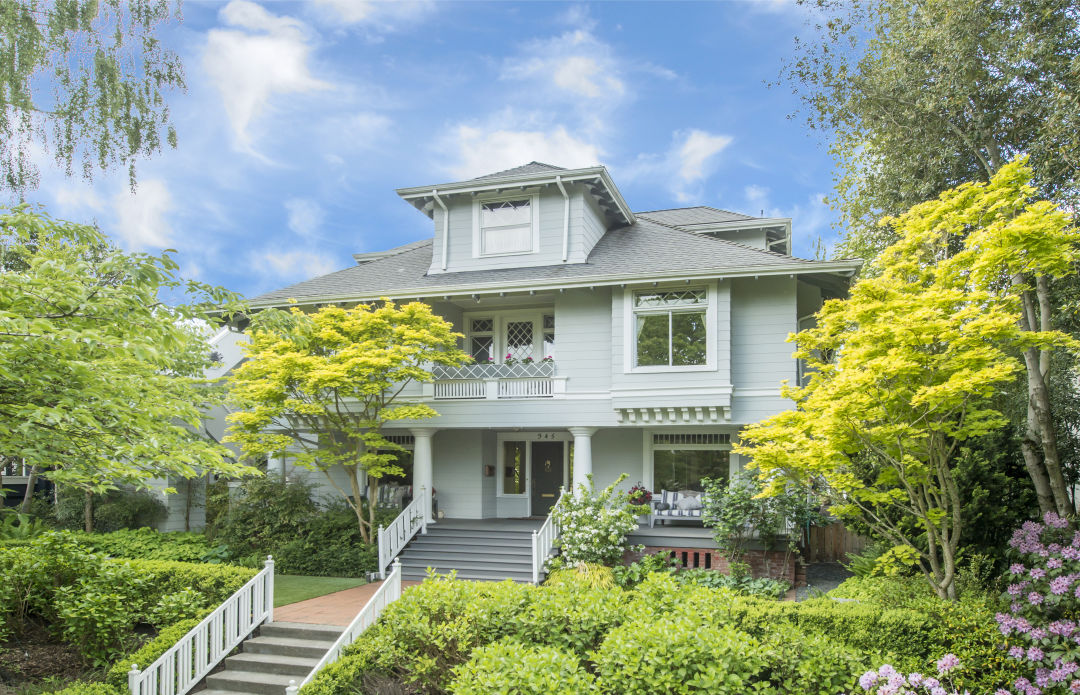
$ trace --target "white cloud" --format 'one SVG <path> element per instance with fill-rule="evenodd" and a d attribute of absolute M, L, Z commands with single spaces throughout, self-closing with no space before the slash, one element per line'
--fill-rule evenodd
<path fill-rule="evenodd" d="M 313 5 L 324 19 L 351 26 L 356 25 L 372 26 L 383 31 L 395 30 L 401 23 L 412 23 L 430 16 L 435 10 L 435 3 L 430 0 L 314 0 Z"/>
<path fill-rule="evenodd" d="M 337 265 L 332 257 L 312 251 L 302 250 L 280 251 L 253 252 L 248 258 L 253 269 L 262 273 L 265 277 L 273 279 L 275 285 L 280 285 L 302 279 L 307 279 L 332 272 L 337 269 Z"/>
<path fill-rule="evenodd" d="M 83 185 L 74 185 L 57 188 L 54 193 L 54 201 L 63 214 L 78 214 L 88 210 L 99 211 L 103 209 L 104 204 L 97 192 L 91 187 Z"/>
<path fill-rule="evenodd" d="M 451 175 L 465 179 L 521 165 L 534 160 L 569 168 L 589 166 L 601 163 L 602 150 L 596 145 L 574 137 L 562 126 L 544 130 L 529 130 L 467 125 L 462 124 L 453 129 L 449 145 L 458 160 L 448 168 Z"/>
<path fill-rule="evenodd" d="M 560 91 L 573 98 L 584 97 L 591 99 L 619 99 L 626 91 L 626 85 L 620 75 L 621 69 L 609 45 L 599 40 L 589 30 L 577 29 L 550 39 L 533 41 L 525 45 L 524 56 L 506 60 L 501 76 L 505 80 L 538 79 L 541 83 L 549 81 Z"/>
<path fill-rule="evenodd" d="M 125 190 L 116 195 L 113 202 L 116 216 L 115 233 L 129 249 L 156 248 L 168 247 L 172 241 L 173 231 L 166 218 L 174 208 L 172 196 L 164 181 L 157 179 L 140 180 L 135 194 Z"/>
<path fill-rule="evenodd" d="M 678 173 L 681 179 L 686 182 L 693 182 L 705 178 L 710 174 L 713 157 L 725 149 L 733 140 L 732 136 L 722 135 L 716 135 L 700 130 L 690 130 L 678 151 L 679 166 Z"/>
<path fill-rule="evenodd" d="M 288 226 L 296 234 L 306 239 L 310 239 L 316 236 L 325 218 L 325 211 L 317 202 L 304 198 L 290 198 L 283 204 L 288 213 Z"/>
<path fill-rule="evenodd" d="M 221 96 L 239 149 L 255 154 L 249 129 L 256 119 L 265 112 L 272 97 L 278 94 L 302 93 L 331 88 L 330 84 L 313 76 L 308 64 L 311 50 L 305 24 L 296 18 L 274 15 L 262 7 L 246 0 L 233 0 L 219 12 L 220 21 L 236 29 L 213 29 L 208 33 L 203 65 Z"/>
<path fill-rule="evenodd" d="M 704 194 L 703 184 L 715 172 L 718 162 L 716 157 L 734 141 L 732 136 L 692 129 L 687 131 L 674 131 L 672 138 L 672 146 L 663 154 L 640 154 L 635 162 L 620 170 L 620 175 L 629 180 L 642 179 L 668 186 L 673 198 L 680 203 L 689 203 L 702 198 Z"/>

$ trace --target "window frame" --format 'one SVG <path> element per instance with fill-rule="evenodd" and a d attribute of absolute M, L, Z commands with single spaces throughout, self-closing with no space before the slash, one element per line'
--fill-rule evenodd
<path fill-rule="evenodd" d="M 539 441 L 552 442 L 562 442 L 564 487 L 569 489 L 570 481 L 571 448 L 573 443 L 573 437 L 568 432 L 543 430 L 545 431 L 500 432 L 496 438 L 497 443 L 496 494 L 497 498 L 518 499 L 527 499 L 529 503 L 529 511 L 531 514 L 532 482 L 532 444 Z M 525 479 L 525 491 L 521 493 L 504 493 L 505 471 L 505 449 L 503 445 L 506 441 L 524 442 L 526 446 Z"/>
<path fill-rule="evenodd" d="M 473 258 L 491 258 L 507 256 L 527 255 L 535 253 L 539 250 L 540 229 L 539 224 L 539 207 L 540 195 L 537 189 L 522 191 L 514 195 L 501 195 L 479 196 L 474 199 L 472 204 L 473 214 L 473 245 L 472 254 Z M 531 235 L 531 247 L 527 250 L 493 253 L 484 253 L 481 223 L 481 208 L 484 203 L 511 201 L 528 199 L 530 203 L 532 234 Z"/>
<path fill-rule="evenodd" d="M 642 432 L 642 484 L 648 489 L 656 492 L 654 474 L 654 452 L 658 450 L 711 450 L 728 452 L 728 477 L 729 483 L 743 470 L 742 457 L 734 452 L 733 445 L 737 435 L 729 430 L 723 430 L 696 428 L 675 428 L 653 429 L 644 428 Z M 729 435 L 728 443 L 693 444 L 689 443 L 656 443 L 653 437 L 657 434 L 712 434 Z"/>
<path fill-rule="evenodd" d="M 475 336 L 492 337 L 492 354 L 495 364 L 504 364 L 507 351 L 506 327 L 508 323 L 530 321 L 533 325 L 533 363 L 539 363 L 549 355 L 544 354 L 545 340 L 545 333 L 551 333 L 555 336 L 554 353 L 558 351 L 558 321 L 554 307 L 547 307 L 539 309 L 515 310 L 478 311 L 462 313 L 462 322 L 466 351 L 471 351 L 473 335 L 471 322 L 476 319 L 490 319 L 494 322 L 492 332 L 476 332 Z M 548 329 L 544 327 L 544 316 L 551 316 L 553 320 L 553 328 Z"/>
<path fill-rule="evenodd" d="M 629 286 L 624 289 L 624 373 L 662 373 L 712 371 L 717 371 L 718 307 L 718 292 L 716 280 L 686 284 L 663 284 L 644 286 Z M 706 357 L 704 365 L 637 365 L 637 316 L 642 315 L 665 315 L 671 313 L 692 313 L 703 309 L 705 316 L 706 340 Z M 704 304 L 688 306 L 684 309 L 660 308 L 639 308 L 635 306 L 634 299 L 635 293 L 643 291 L 682 291 L 704 287 L 706 294 L 706 300 Z"/>

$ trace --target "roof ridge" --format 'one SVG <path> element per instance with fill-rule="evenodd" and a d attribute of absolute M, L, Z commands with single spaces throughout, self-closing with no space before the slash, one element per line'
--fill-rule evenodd
<path fill-rule="evenodd" d="M 695 232 L 654 220 L 646 218 L 648 223 L 663 227 L 701 239 L 708 239 L 712 241 L 777 257 L 792 260 L 810 263 L 817 262 L 810 259 L 806 259 L 791 255 L 783 254 L 767 249 L 761 249 L 725 239 L 706 235 Z"/>
<path fill-rule="evenodd" d="M 645 211 L 635 211 L 635 215 L 647 215 L 652 213 L 678 211 L 683 210 L 704 209 L 746 217 L 753 219 L 767 219 L 760 217 L 756 217 L 735 211 L 715 207 L 706 205 L 698 205 L 692 206 L 660 209 Z"/>

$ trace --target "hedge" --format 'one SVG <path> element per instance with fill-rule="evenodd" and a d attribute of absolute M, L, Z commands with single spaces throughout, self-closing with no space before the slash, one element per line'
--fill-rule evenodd
<path fill-rule="evenodd" d="M 127 691 L 128 674 L 133 664 L 137 665 L 140 669 L 144 669 L 153 663 L 203 620 L 213 609 L 204 610 L 198 617 L 180 621 L 160 631 L 157 636 L 132 653 L 116 661 L 106 674 L 105 681 L 108 685 L 118 691 Z"/>

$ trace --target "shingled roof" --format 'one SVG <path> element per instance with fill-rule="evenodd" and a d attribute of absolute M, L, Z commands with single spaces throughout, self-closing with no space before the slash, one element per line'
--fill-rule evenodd
<path fill-rule="evenodd" d="M 585 263 L 427 274 L 432 258 L 432 240 L 427 240 L 392 256 L 374 260 L 264 294 L 252 299 L 253 304 L 263 306 L 280 304 L 291 298 L 301 302 L 346 301 L 391 296 L 428 296 L 436 294 L 459 294 L 488 287 L 520 286 L 526 288 L 595 282 L 635 281 L 681 273 L 740 274 L 756 269 L 787 272 L 837 272 L 836 264 L 801 259 L 724 240 L 703 236 L 640 218 L 635 224 L 607 232 L 593 249 Z"/>
<path fill-rule="evenodd" d="M 691 207 L 643 212 L 636 212 L 635 215 L 657 222 L 673 226 L 685 226 L 715 224 L 721 224 L 731 222 L 739 222 L 760 219 L 748 215 L 706 206 Z"/>
<path fill-rule="evenodd" d="M 509 169 L 477 177 L 471 180 L 476 181 L 521 175 L 540 173 L 551 171 L 566 171 L 565 168 L 534 161 L 527 164 Z"/>

